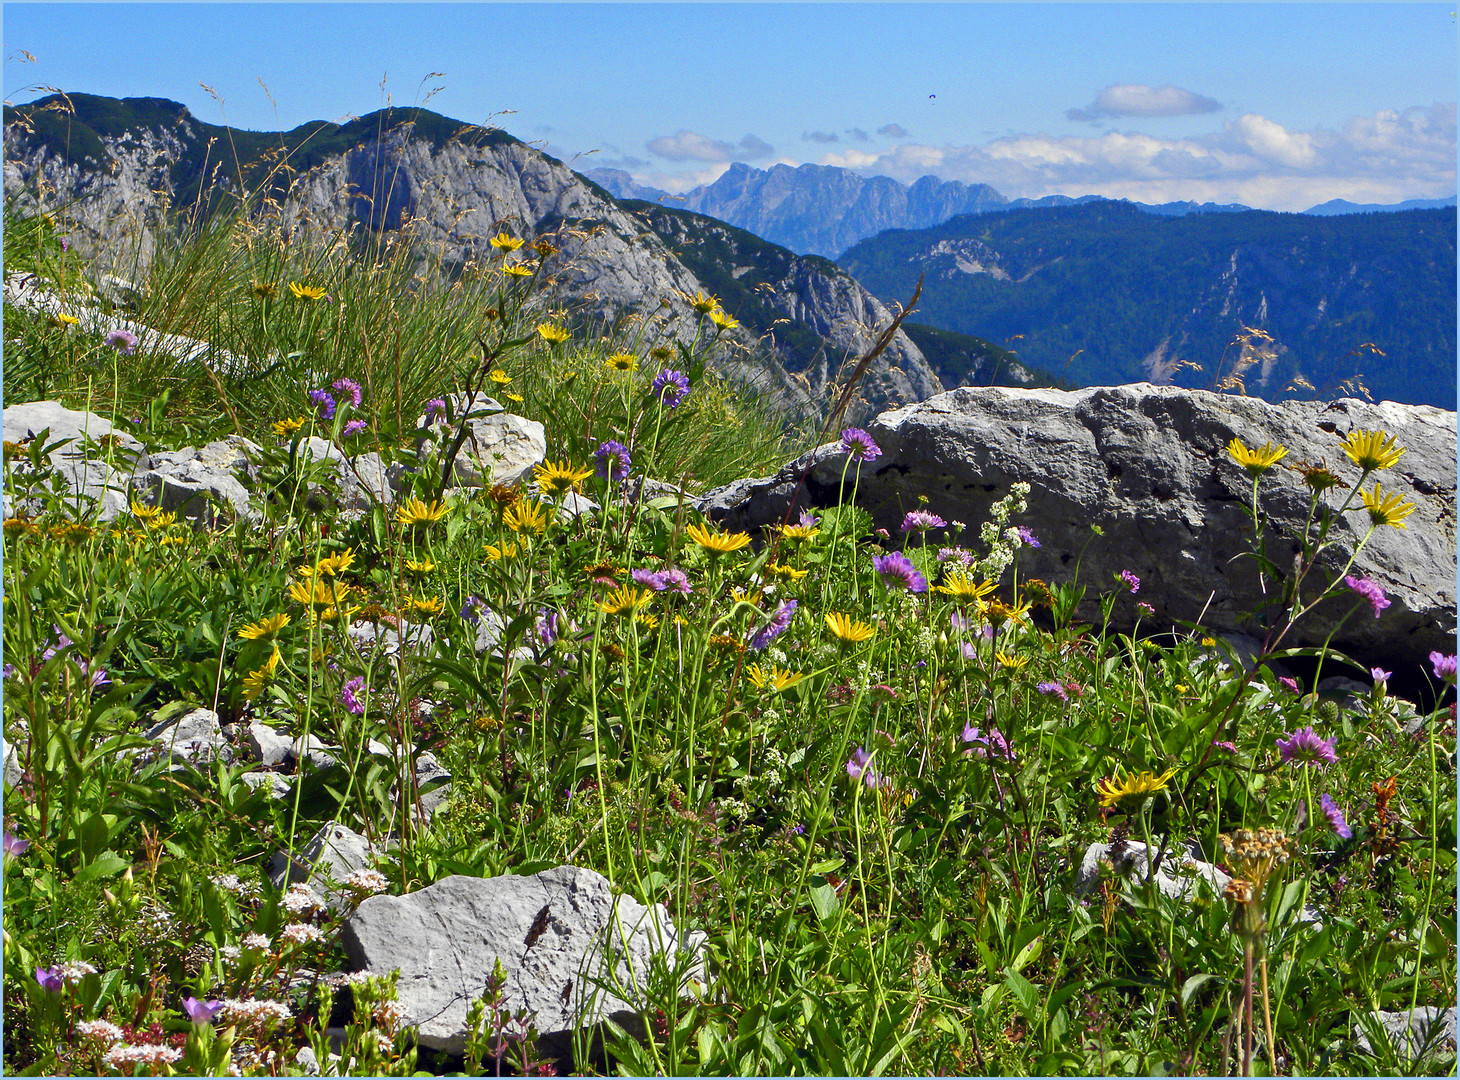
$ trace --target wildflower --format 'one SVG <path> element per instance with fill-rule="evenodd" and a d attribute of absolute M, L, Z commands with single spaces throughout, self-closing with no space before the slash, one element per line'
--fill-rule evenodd
<path fill-rule="evenodd" d="M 362 419 L 352 419 L 346 423 L 342 431 L 342 437 L 350 437 L 366 429 L 367 425 L 366 421 Z"/>
<path fill-rule="evenodd" d="M 779 607 L 767 624 L 763 627 L 750 639 L 749 648 L 759 651 L 788 629 L 799 604 L 795 599 L 787 601 Z"/>
<path fill-rule="evenodd" d="M 3 853 L 6 858 L 22 855 L 31 845 L 31 841 L 18 838 L 7 829 L 3 833 Z"/>
<path fill-rule="evenodd" d="M 419 561 L 407 558 L 405 561 L 405 567 L 407 571 L 415 574 L 424 575 L 428 574 L 435 570 L 436 566 L 433 560 L 427 559 Z"/>
<path fill-rule="evenodd" d="M 1267 442 L 1262 448 L 1254 450 L 1246 447 L 1239 438 L 1234 437 L 1226 448 L 1229 455 L 1255 479 L 1264 473 L 1288 453 L 1287 449 L 1280 445 L 1275 446 Z"/>
<path fill-rule="evenodd" d="M 151 1067 L 155 1076 L 157 1066 L 176 1064 L 183 1056 L 183 1050 L 156 1044 L 142 1044 L 138 1045 L 122 1044 L 113 1046 L 102 1055 L 102 1063 L 109 1068 L 125 1071 L 127 1066 L 146 1065 Z"/>
<path fill-rule="evenodd" d="M 524 278 L 533 276 L 534 271 L 531 264 L 512 264 L 507 265 L 502 268 L 503 273 L 511 276 Z"/>
<path fill-rule="evenodd" d="M 434 597 L 414 598 L 409 599 L 407 606 L 414 611 L 429 615 L 439 615 L 444 609 L 444 603 L 440 598 Z"/>
<path fill-rule="evenodd" d="M 441 520 L 446 514 L 446 508 L 440 501 L 434 501 L 429 505 L 418 499 L 412 498 L 397 509 L 396 519 L 398 523 L 407 527 L 432 524 Z"/>
<path fill-rule="evenodd" d="M 1029 528 L 1022 526 L 1016 526 L 1015 529 L 1021 541 L 1028 546 L 1036 548 L 1042 547 L 1040 542 Z"/>
<path fill-rule="evenodd" d="M 1290 677 L 1280 677 L 1278 681 L 1287 690 L 1295 695 L 1300 693 L 1300 687 L 1296 680 Z"/>
<path fill-rule="evenodd" d="M 270 300 L 277 298 L 277 285 L 273 283 L 265 283 L 254 281 L 251 287 L 255 296 L 261 299 Z"/>
<path fill-rule="evenodd" d="M 719 305 L 718 301 L 713 295 L 708 296 L 701 291 L 692 298 L 688 298 L 689 305 L 693 310 L 702 315 L 711 314 Z"/>
<path fill-rule="evenodd" d="M 115 329 L 105 334 L 104 343 L 125 355 L 132 355 L 139 340 L 136 335 L 124 329 Z"/>
<path fill-rule="evenodd" d="M 907 512 L 904 517 L 901 524 L 901 531 L 905 533 L 915 531 L 921 532 L 946 527 L 948 523 L 939 516 L 929 511 L 919 509 Z"/>
<path fill-rule="evenodd" d="M 1352 830 L 1348 825 L 1342 812 L 1327 793 L 1320 795 L 1320 803 L 1322 811 L 1327 817 L 1336 835 L 1343 839 L 1348 839 L 1352 837 Z"/>
<path fill-rule="evenodd" d="M 322 420 L 333 420 L 336 409 L 336 401 L 325 389 L 310 390 L 307 395 L 314 403 L 318 409 Z"/>
<path fill-rule="evenodd" d="M 323 940 L 324 936 L 319 929 L 306 923 L 292 923 L 281 930 L 279 936 L 281 942 L 286 945 L 293 945 L 298 946 L 310 944 Z"/>
<path fill-rule="evenodd" d="M 631 612 L 644 605 L 649 603 L 652 598 L 650 592 L 628 586 L 620 586 L 598 603 L 599 609 L 610 615 L 618 615 Z"/>
<path fill-rule="evenodd" d="M 1026 656 L 1022 657 L 1012 656 L 1001 651 L 995 652 L 995 657 L 1000 666 L 1006 669 L 1016 671 L 1028 664 L 1030 658 Z"/>
<path fill-rule="evenodd" d="M 1217 749 L 1223 750 L 1230 753 L 1236 754 L 1238 750 L 1235 744 L 1229 741 L 1212 740 L 1211 746 Z"/>
<path fill-rule="evenodd" d="M 927 580 L 916 568 L 909 558 L 901 552 L 894 552 L 885 556 L 874 557 L 873 565 L 887 587 L 901 587 L 912 593 L 925 593 L 928 589 Z"/>
<path fill-rule="evenodd" d="M 637 359 L 633 354 L 623 353 L 616 353 L 609 356 L 604 362 L 606 367 L 618 372 L 627 373 L 635 371 L 639 365 Z"/>
<path fill-rule="evenodd" d="M 565 493 L 569 490 L 581 490 L 581 482 L 593 474 L 589 468 L 575 469 L 565 462 L 561 463 L 548 460 L 535 467 L 534 476 L 540 491 L 556 497 Z"/>
<path fill-rule="evenodd" d="M 860 779 L 869 787 L 875 788 L 882 783 L 882 777 L 871 767 L 872 755 L 859 746 L 849 758 L 846 764 L 846 769 L 850 778 L 854 780 Z"/>
<path fill-rule="evenodd" d="M 1014 760 L 1017 756 L 1004 735 L 996 728 L 991 728 L 987 734 L 981 734 L 979 729 L 967 723 L 962 733 L 962 742 L 973 744 L 972 751 L 977 757 L 984 758 L 993 757 L 1008 761 Z"/>
<path fill-rule="evenodd" d="M 1125 780 L 1121 780 L 1118 775 L 1114 778 L 1103 778 L 1096 784 L 1101 807 L 1113 806 L 1125 799 L 1155 794 L 1167 788 L 1167 781 L 1178 771 L 1173 767 L 1158 776 L 1149 771 L 1132 774 Z"/>
<path fill-rule="evenodd" d="M 819 533 L 820 529 L 810 525 L 798 524 L 796 525 L 784 525 L 780 527 L 780 534 L 783 539 L 796 543 L 802 543 L 813 541 Z"/>
<path fill-rule="evenodd" d="M 515 238 L 503 231 L 489 241 L 491 246 L 505 254 L 518 250 L 525 242 L 521 239 Z"/>
<path fill-rule="evenodd" d="M 290 598 L 301 604 L 314 609 L 321 609 L 333 606 L 345 599 L 351 591 L 351 587 L 344 582 L 334 583 L 311 579 L 306 582 L 291 583 L 289 590 Z"/>
<path fill-rule="evenodd" d="M 747 677 L 756 688 L 763 690 L 768 688 L 778 693 L 798 684 L 805 676 L 801 673 L 797 673 L 774 667 L 765 672 L 757 665 L 751 664 L 746 669 Z"/>
<path fill-rule="evenodd" d="M 650 385 L 651 394 L 665 406 L 675 410 L 689 392 L 690 386 L 688 377 L 679 370 L 665 369 L 655 376 Z"/>
<path fill-rule="evenodd" d="M 938 563 L 957 562 L 961 568 L 968 568 L 974 561 L 973 553 L 964 548 L 955 546 L 956 547 L 942 547 L 938 549 L 937 558 Z"/>
<path fill-rule="evenodd" d="M 512 382 L 512 377 L 502 369 L 493 369 L 488 375 L 489 380 L 498 385 L 506 386 Z"/>
<path fill-rule="evenodd" d="M 539 239 L 532 244 L 533 249 L 541 259 L 546 259 L 557 253 L 560 249 L 546 239 Z"/>
<path fill-rule="evenodd" d="M 104 1020 L 80 1021 L 75 1026 L 76 1034 L 91 1043 L 98 1049 L 106 1049 L 124 1040 L 125 1034 L 119 1026 Z"/>
<path fill-rule="evenodd" d="M 1352 575 L 1347 575 L 1344 580 L 1346 586 L 1369 602 L 1372 608 L 1376 619 L 1380 617 L 1383 610 L 1392 604 L 1378 584 L 1370 580 Z"/>
<path fill-rule="evenodd" d="M 1432 651 L 1429 656 L 1435 677 L 1447 682 L 1452 683 L 1456 681 L 1457 673 L 1457 660 L 1454 654 L 1446 656 L 1438 651 Z"/>
<path fill-rule="evenodd" d="M 631 578 L 638 585 L 658 591 L 664 591 L 664 579 L 659 573 L 645 569 L 640 568 L 631 571 Z"/>
<path fill-rule="evenodd" d="M 321 286 L 307 285 L 297 282 L 290 282 L 288 286 L 289 293 L 296 299 L 311 301 L 319 300 L 325 296 L 326 292 L 325 288 Z"/>
<path fill-rule="evenodd" d="M 750 543 L 749 534 L 742 532 L 728 534 L 712 531 L 704 526 L 692 523 L 686 529 L 687 535 L 697 544 L 713 556 L 723 555 L 743 548 Z"/>
<path fill-rule="evenodd" d="M 519 394 L 510 392 L 504 395 L 507 399 L 515 403 L 521 403 L 525 401 L 525 398 Z"/>
<path fill-rule="evenodd" d="M 363 869 L 356 871 L 349 876 L 344 883 L 347 889 L 359 893 L 376 894 L 385 892 L 389 886 L 389 882 L 385 875 L 376 869 Z"/>
<path fill-rule="evenodd" d="M 851 644 L 858 644 L 871 638 L 875 633 L 874 628 L 847 615 L 839 613 L 829 613 L 824 616 L 826 624 L 833 635 L 842 641 Z"/>
<path fill-rule="evenodd" d="M 1024 617 L 1030 606 L 1022 602 L 1012 607 L 1000 600 L 995 599 L 984 603 L 982 609 L 983 615 L 991 624 L 986 635 L 991 637 L 993 629 L 1001 626 L 1006 622 L 1011 622 L 1023 626 L 1029 626 Z"/>
<path fill-rule="evenodd" d="M 542 534 L 547 529 L 548 519 L 542 503 L 535 500 L 523 499 L 513 504 L 503 515 L 503 524 L 514 533 L 529 533 Z"/>
<path fill-rule="evenodd" d="M 1146 617 L 1153 615 L 1155 612 L 1155 608 L 1147 602 L 1137 602 L 1136 609 L 1139 615 Z"/>
<path fill-rule="evenodd" d="M 288 418 L 276 422 L 271 426 L 275 435 L 282 438 L 288 438 L 304 427 L 307 422 L 305 418 Z"/>
<path fill-rule="evenodd" d="M 281 654 L 276 645 L 269 659 L 258 669 L 249 673 L 243 681 L 242 686 L 245 698 L 250 701 L 256 700 L 262 692 L 268 680 L 276 671 L 281 659 Z"/>
<path fill-rule="evenodd" d="M 1371 678 L 1376 688 L 1384 686 L 1391 677 L 1393 673 L 1390 671 L 1386 671 L 1376 666 L 1371 669 Z"/>
<path fill-rule="evenodd" d="M 332 384 L 332 388 L 341 394 L 348 393 L 353 407 L 358 409 L 362 400 L 362 390 L 358 383 L 350 379 L 341 377 Z"/>
<path fill-rule="evenodd" d="M 349 713 L 356 715 L 362 715 L 365 710 L 365 705 L 356 694 L 364 688 L 364 677 L 357 676 L 344 683 L 340 692 L 340 701 Z"/>
<path fill-rule="evenodd" d="M 670 567 L 658 574 L 663 583 L 658 591 L 672 591 L 684 595 L 688 595 L 693 591 L 684 570 L 674 567 Z"/>
<path fill-rule="evenodd" d="M 1134 594 L 1139 591 L 1140 585 L 1140 579 L 1131 571 L 1127 569 L 1121 572 L 1118 579 L 1128 588 L 1130 593 Z"/>
<path fill-rule="evenodd" d="M 79 318 L 73 315 L 66 313 L 60 313 L 53 316 L 48 320 L 53 326 L 66 327 L 79 324 Z"/>
<path fill-rule="evenodd" d="M 424 417 L 422 427 L 430 427 L 438 414 L 444 419 L 447 409 L 444 399 L 436 398 L 426 402 L 424 406 Z"/>
<path fill-rule="evenodd" d="M 1050 681 L 1037 684 L 1036 689 L 1039 693 L 1055 697 L 1062 701 L 1068 701 L 1068 695 L 1062 685 L 1057 682 Z"/>
<path fill-rule="evenodd" d="M 551 344 L 561 344 L 567 341 L 570 336 L 569 332 L 565 329 L 550 323 L 543 323 L 538 325 L 537 330 L 540 336 Z"/>
<path fill-rule="evenodd" d="M 1371 522 L 1375 525 L 1389 525 L 1400 529 L 1407 528 L 1403 520 L 1416 510 L 1415 504 L 1404 502 L 1399 493 L 1393 492 L 1386 496 L 1382 495 L 1382 486 L 1376 483 L 1372 492 L 1363 492 L 1362 497 L 1363 503 L 1369 514 Z"/>
<path fill-rule="evenodd" d="M 291 621 L 291 617 L 286 613 L 280 612 L 258 623 L 246 624 L 239 630 L 239 636 L 246 640 L 254 640 L 271 638 L 275 636 Z"/>
<path fill-rule="evenodd" d="M 722 310 L 718 308 L 710 313 L 710 320 L 722 331 L 736 329 L 739 325 L 737 320 L 730 316 Z"/>
<path fill-rule="evenodd" d="M 618 576 L 624 572 L 620 567 L 610 561 L 602 561 L 583 568 L 583 575 L 597 583 L 608 585 L 616 585 Z"/>
<path fill-rule="evenodd" d="M 771 576 L 784 579 L 794 583 L 803 579 L 809 575 L 809 571 L 797 569 L 780 563 L 769 562 L 764 566 L 765 573 Z"/>
<path fill-rule="evenodd" d="M 632 459 L 628 448 L 616 440 L 607 440 L 593 453 L 597 463 L 597 472 L 600 477 L 611 482 L 620 481 L 626 478 L 632 466 Z"/>
<path fill-rule="evenodd" d="M 841 434 L 841 448 L 843 452 L 849 454 L 853 460 L 862 461 L 869 461 L 881 456 L 882 451 L 870 434 L 860 428 L 846 428 Z"/>
<path fill-rule="evenodd" d="M 995 583 L 988 580 L 976 583 L 971 576 L 960 570 L 953 570 L 946 574 L 941 585 L 934 587 L 933 591 L 942 593 L 951 597 L 960 604 L 969 604 L 978 602 L 995 589 Z"/>
<path fill-rule="evenodd" d="M 1341 478 L 1326 467 L 1325 463 L 1321 460 L 1316 463 L 1305 463 L 1299 470 L 1303 475 L 1304 482 L 1313 492 L 1321 492 L 1337 486 L 1341 483 Z"/>
<path fill-rule="evenodd" d="M 1342 440 L 1341 445 L 1346 455 L 1366 473 L 1391 468 L 1406 451 L 1404 447 L 1397 446 L 1395 438 L 1381 431 L 1356 430 L 1351 432 Z"/>
<path fill-rule="evenodd" d="M 1336 740 L 1324 740 L 1310 727 L 1305 727 L 1290 734 L 1286 741 L 1278 738 L 1277 743 L 1283 764 L 1295 763 L 1302 766 L 1313 765 L 1320 767 L 1337 762 L 1338 758 L 1335 748 Z"/>
<path fill-rule="evenodd" d="M 213 1016 L 223 1008 L 223 1003 L 216 1000 L 206 1001 L 200 1001 L 190 996 L 184 999 L 183 1006 L 193 1024 L 199 1026 L 211 1023 Z"/>

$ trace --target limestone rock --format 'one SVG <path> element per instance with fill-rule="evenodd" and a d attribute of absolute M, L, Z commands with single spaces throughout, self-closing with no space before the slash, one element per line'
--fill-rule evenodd
<path fill-rule="evenodd" d="M 73 496 L 71 500 L 81 518 L 88 517 L 95 502 L 98 521 L 112 521 L 128 509 L 129 480 L 137 468 L 146 468 L 149 459 L 138 441 L 96 414 L 68 409 L 55 400 L 9 405 L 3 411 L 4 440 L 16 443 L 31 441 L 49 428 L 46 444 L 64 443 L 49 454 L 50 464 L 61 476 Z M 30 473 L 27 461 L 17 458 L 8 465 L 17 478 L 17 487 L 25 491 L 24 477 Z M 30 498 L 10 512 L 21 509 L 38 515 L 44 507 L 39 498 Z"/>
<path fill-rule="evenodd" d="M 177 717 L 159 722 L 145 732 L 145 736 L 155 742 L 164 757 L 170 757 L 172 761 L 197 765 L 219 760 L 230 763 L 233 759 L 233 750 L 226 740 L 217 712 L 206 708 L 197 708 Z"/>
<path fill-rule="evenodd" d="M 547 451 L 546 430 L 542 424 L 504 411 L 500 402 L 480 395 L 474 400 L 461 393 L 449 398 L 449 423 L 439 419 L 417 443 L 417 457 L 439 470 L 439 455 L 450 448 L 461 416 L 466 416 L 466 433 L 453 464 L 450 482 L 456 486 L 489 486 L 493 484 L 515 484 L 528 478 L 534 468 L 545 460 Z M 426 427 L 424 414 L 417 422 Z"/>
<path fill-rule="evenodd" d="M 149 468 L 133 476 L 132 487 L 143 496 L 138 501 L 215 528 L 227 524 L 231 518 L 257 522 L 261 515 L 251 503 L 249 491 L 235 474 L 258 476 L 250 457 L 261 449 L 249 440 L 235 435 L 197 449 L 191 447 L 152 454 Z M 229 515 L 220 514 L 218 506 L 228 507 Z"/>
<path fill-rule="evenodd" d="M 1380 1011 L 1372 1014 L 1392 1042 L 1395 1051 L 1402 1063 L 1413 1059 L 1438 1057 L 1446 1053 L 1453 1055 L 1456 1049 L 1457 1033 L 1456 1006 L 1442 1007 L 1417 1007 L 1412 1013 Z M 1359 1046 L 1367 1053 L 1376 1053 L 1364 1023 L 1356 1021 L 1354 1029 Z"/>

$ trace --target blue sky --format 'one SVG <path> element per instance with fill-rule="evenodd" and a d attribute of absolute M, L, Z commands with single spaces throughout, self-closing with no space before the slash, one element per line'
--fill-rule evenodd
<path fill-rule="evenodd" d="M 1457 31 L 1453 4 L 250 4 L 4 4 L 5 99 L 16 104 L 42 96 L 37 88 L 178 99 L 204 121 L 267 131 L 417 103 L 464 122 L 495 124 L 582 169 L 626 168 L 641 182 L 679 192 L 715 178 L 733 161 L 836 164 L 910 183 L 922 175 L 990 184 L 1010 197 L 1097 194 L 1156 202 L 1188 198 L 1295 211 L 1335 197 L 1378 203 L 1453 195 L 1456 186 Z"/>

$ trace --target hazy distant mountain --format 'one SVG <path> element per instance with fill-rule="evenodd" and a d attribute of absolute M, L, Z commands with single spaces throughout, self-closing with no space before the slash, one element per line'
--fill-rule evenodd
<path fill-rule="evenodd" d="M 1341 199 L 1335 199 L 1310 208 L 1303 213 L 1312 215 L 1328 216 L 1359 213 L 1392 212 L 1421 209 L 1435 209 L 1454 208 L 1458 204 L 1455 196 L 1446 199 L 1432 200 L 1414 199 L 1395 204 L 1357 204 Z"/>
<path fill-rule="evenodd" d="M 668 205 L 678 205 L 683 200 L 664 190 L 636 183 L 631 174 L 624 170 L 605 168 L 594 168 L 581 174 L 601 187 L 615 198 L 627 200 L 636 200 L 652 202 L 663 202 Z"/>

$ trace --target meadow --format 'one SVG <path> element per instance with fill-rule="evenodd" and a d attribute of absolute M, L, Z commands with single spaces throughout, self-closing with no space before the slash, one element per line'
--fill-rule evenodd
<path fill-rule="evenodd" d="M 4 792 L 4 1072 L 58 1075 L 299 1075 L 298 1050 L 353 1075 L 603 1072 L 632 1075 L 1445 1075 L 1455 1071 L 1453 1047 L 1422 1056 L 1384 1036 L 1373 1014 L 1456 1002 L 1455 657 L 1432 656 L 1426 700 L 1401 702 L 1374 668 L 1366 695 L 1324 694 L 1284 673 L 1282 647 L 1247 662 L 1199 625 L 1113 634 L 1110 615 L 1142 604 L 1134 574 L 1095 586 L 1022 577 L 1018 554 L 1039 537 L 1016 489 L 967 529 L 911 509 L 899 534 L 878 533 L 855 503 L 855 473 L 879 456 L 872 436 L 835 418 L 794 431 L 715 370 L 721 332 L 734 319 L 710 295 L 683 296 L 611 324 L 581 317 L 554 292 L 562 237 L 497 233 L 468 267 L 444 267 L 406 236 L 284 235 L 266 215 L 222 213 L 158 248 L 129 319 L 213 342 L 248 361 L 225 372 L 183 363 L 68 319 L 5 311 L 6 403 L 51 398 L 104 415 L 154 450 L 241 434 L 259 443 L 258 520 L 202 530 L 133 497 L 131 512 L 110 523 L 52 482 L 43 439 L 5 446 L 4 733 L 22 777 Z M 647 1039 L 609 1031 L 606 1056 L 554 1064 L 535 1055 L 528 1017 L 501 1017 L 487 1001 L 467 1060 L 441 1061 L 415 1048 L 388 974 L 338 985 L 342 914 L 294 904 L 262 872 L 274 850 L 296 851 L 327 821 L 398 843 L 354 892 L 414 893 L 449 875 L 529 874 L 566 863 L 595 869 L 640 902 L 665 904 L 679 928 L 705 931 L 709 987 L 692 994 L 665 972 L 642 1004 Z M 1252 558 L 1281 578 L 1264 553 L 1297 546 L 1299 584 L 1270 624 L 1269 645 L 1321 597 L 1349 596 L 1357 618 L 1383 617 L 1383 591 L 1353 576 L 1306 576 L 1338 512 L 1367 510 L 1373 530 L 1402 526 L 1406 511 L 1373 488 L 1404 449 L 1383 432 L 1335 436 L 1331 468 L 1306 467 L 1313 509 L 1302 535 L 1268 536 L 1254 494 L 1270 470 L 1291 467 L 1280 446 L 1228 448 L 1253 483 Z M 296 775 L 285 798 L 243 782 L 247 761 L 170 770 L 140 733 L 182 703 L 343 747 L 336 771 Z M 724 532 L 695 512 L 690 495 L 771 469 L 818 442 L 840 442 L 849 468 L 842 503 L 754 536 Z M 445 484 L 462 423 L 448 397 L 477 388 L 547 429 L 548 457 L 520 483 L 468 489 Z M 4 261 L 73 303 L 103 303 L 57 220 L 6 209 Z M 311 435 L 406 467 L 398 500 L 347 513 L 329 496 L 329 469 L 299 453 Z M 1172 866 L 1190 846 L 1233 876 L 1221 893 L 1193 874 L 1178 897 L 1120 856 L 1147 844 Z M 427 819 L 401 775 L 429 751 L 452 773 L 451 797 Z M 393 652 L 362 650 L 349 627 L 429 625 L 430 642 Z M 323 1028 L 335 995 L 353 995 L 353 1020 L 333 1047 Z M 1094 843 L 1112 848 L 1083 888 L 1076 871 Z M 696 321 L 692 339 L 675 341 L 662 318 L 670 310 Z M 497 646 L 475 650 L 482 619 L 501 624 Z M 358 752 L 372 738 L 392 747 L 392 763 Z M 597 504 L 585 514 L 560 512 L 572 492 Z"/>

